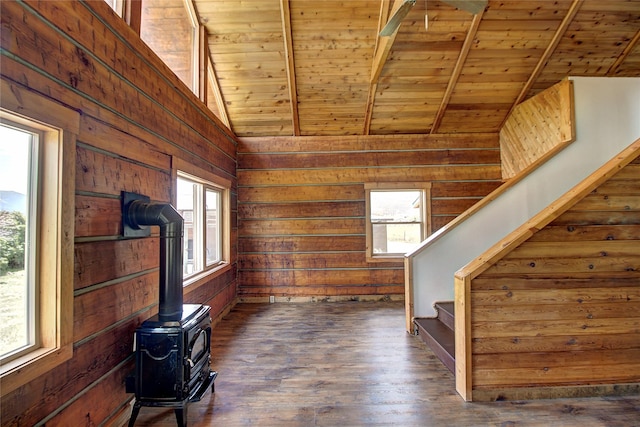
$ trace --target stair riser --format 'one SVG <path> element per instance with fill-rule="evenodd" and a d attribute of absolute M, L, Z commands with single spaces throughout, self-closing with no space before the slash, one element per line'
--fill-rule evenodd
<path fill-rule="evenodd" d="M 454 318 L 453 314 L 443 310 L 439 310 L 438 313 L 438 319 L 447 326 L 450 330 L 455 330 L 454 319 Z"/>
<path fill-rule="evenodd" d="M 448 350 L 427 330 L 418 323 L 416 323 L 419 338 L 423 341 L 452 373 L 454 373 L 455 367 L 454 351 L 453 347 Z M 451 335 L 447 340 L 453 340 L 453 330 L 450 330 Z"/>

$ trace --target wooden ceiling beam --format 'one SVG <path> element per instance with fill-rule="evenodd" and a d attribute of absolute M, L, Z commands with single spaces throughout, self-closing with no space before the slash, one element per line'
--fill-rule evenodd
<path fill-rule="evenodd" d="M 389 36 L 381 37 L 379 34 L 381 29 L 384 25 L 381 26 L 382 18 L 379 21 L 379 29 L 376 41 L 376 49 L 370 80 L 371 83 L 377 83 L 382 70 L 388 58 L 389 53 L 397 35 L 399 27 Z M 404 0 L 395 0 L 392 10 L 391 16 L 404 4 Z M 381 17 L 386 3 L 388 6 L 388 1 L 383 0 L 381 6 Z M 386 26 L 386 18 L 384 23 Z"/>
<path fill-rule="evenodd" d="M 393 42 L 388 46 L 386 54 L 384 58 L 378 56 L 378 53 L 381 49 L 382 41 L 391 38 L 389 37 L 381 37 L 379 34 L 388 21 L 390 0 L 381 0 L 378 26 L 376 40 L 374 50 L 374 58 L 372 66 L 372 71 L 368 93 L 365 114 L 363 134 L 365 135 L 369 135 L 374 103 L 377 87 L 377 83 L 384 63 L 380 64 L 377 61 L 387 60 L 389 51 Z M 396 0 L 394 6 L 394 10 L 401 5 L 402 0 Z M 392 36 L 394 40 L 397 33 L 397 30 Z"/>
<path fill-rule="evenodd" d="M 454 89 L 462 71 L 463 66 L 466 61 L 474 39 L 475 39 L 480 23 L 484 14 L 484 10 L 482 10 L 474 16 L 462 48 L 451 76 L 448 83 L 446 90 L 437 113 L 435 117 L 429 133 L 432 134 L 436 133 L 440 125 Z"/>
<path fill-rule="evenodd" d="M 300 128 L 298 107 L 297 94 L 297 86 L 295 74 L 295 64 L 293 52 L 291 20 L 289 0 L 280 0 L 281 17 L 283 33 L 285 54 L 286 58 L 286 69 L 292 118 L 293 136 L 300 136 Z"/>
<path fill-rule="evenodd" d="M 634 36 L 627 45 L 623 51 L 618 57 L 614 63 L 609 69 L 607 73 L 608 77 L 609 76 L 615 75 L 617 71 L 621 64 L 625 61 L 628 56 L 633 50 L 640 39 L 640 30 L 638 30 Z"/>
<path fill-rule="evenodd" d="M 518 104 L 523 101 L 542 71 L 552 54 L 553 54 L 584 1 L 585 0 L 573 0 L 573 1 L 566 15 L 554 34 L 554 35 L 542 56 L 537 63 L 536 66 L 506 115 L 502 125 L 507 120 L 511 113 Z"/>

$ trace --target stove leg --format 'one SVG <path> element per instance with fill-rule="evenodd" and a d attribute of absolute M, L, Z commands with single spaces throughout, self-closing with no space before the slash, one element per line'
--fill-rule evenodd
<path fill-rule="evenodd" d="M 176 408 L 175 411 L 176 420 L 177 420 L 178 427 L 187 427 L 187 411 L 188 407 L 186 402 L 182 408 Z"/>
<path fill-rule="evenodd" d="M 141 406 L 141 405 L 137 400 L 134 404 L 131 416 L 129 422 L 128 427 L 133 427 L 135 423 L 135 421 L 139 413 Z"/>

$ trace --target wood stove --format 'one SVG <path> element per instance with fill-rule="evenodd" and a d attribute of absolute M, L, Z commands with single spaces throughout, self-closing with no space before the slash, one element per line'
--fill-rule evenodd
<path fill-rule="evenodd" d="M 214 383 L 217 373 L 210 369 L 211 329 L 210 307 L 202 304 L 183 304 L 182 281 L 183 219 L 170 204 L 153 203 L 145 196 L 123 192 L 122 197 L 123 219 L 123 234 L 127 237 L 137 237 L 150 234 L 149 225 L 160 225 L 160 294 L 158 314 L 147 320 L 135 331 L 134 346 L 136 370 L 126 381 L 126 392 L 135 394 L 135 401 L 128 427 L 132 427 L 142 406 L 174 408 L 178 425 L 182 427 L 187 426 L 187 409 L 189 403 L 200 400 L 209 387 L 214 393 Z"/>

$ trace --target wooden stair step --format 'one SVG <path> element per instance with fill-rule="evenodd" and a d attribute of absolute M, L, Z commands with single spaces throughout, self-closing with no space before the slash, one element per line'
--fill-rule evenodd
<path fill-rule="evenodd" d="M 418 331 L 418 336 L 434 353 L 452 373 L 455 371 L 455 340 L 454 331 L 436 318 L 420 318 L 413 319 Z"/>
<path fill-rule="evenodd" d="M 437 316 L 439 320 L 452 330 L 455 330 L 454 319 L 454 302 L 439 302 L 435 304 L 435 309 L 437 310 L 438 316 Z"/>

